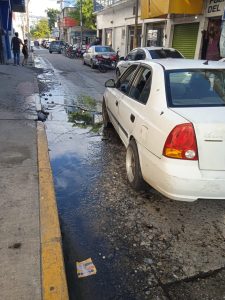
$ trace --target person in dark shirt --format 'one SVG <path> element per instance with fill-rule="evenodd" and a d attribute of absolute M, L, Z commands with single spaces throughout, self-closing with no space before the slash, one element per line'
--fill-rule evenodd
<path fill-rule="evenodd" d="M 22 52 L 24 56 L 22 64 L 22 66 L 27 65 L 28 57 L 28 52 L 27 39 L 25 39 L 24 42 L 22 50 Z"/>
<path fill-rule="evenodd" d="M 24 45 L 23 44 L 21 40 L 20 38 L 19 40 L 18 34 L 19 33 L 15 32 L 15 36 L 12 39 L 11 44 L 11 48 L 13 52 L 14 58 L 14 65 L 20 65 L 20 45 Z"/>

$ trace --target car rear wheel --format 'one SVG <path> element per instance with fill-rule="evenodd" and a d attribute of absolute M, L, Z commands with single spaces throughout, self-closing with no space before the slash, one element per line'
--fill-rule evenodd
<path fill-rule="evenodd" d="M 110 125 L 111 124 L 108 114 L 105 102 L 105 100 L 103 100 L 102 106 L 102 110 L 103 126 L 104 128 L 108 128 Z"/>
<path fill-rule="evenodd" d="M 52 51 L 49 51 L 50 54 L 52 54 Z"/>
<path fill-rule="evenodd" d="M 83 60 L 83 65 L 86 65 L 86 63 L 84 59 Z"/>
<path fill-rule="evenodd" d="M 137 146 L 135 140 L 132 139 L 129 144 L 127 149 L 126 158 L 126 168 L 128 180 L 131 185 L 135 190 L 139 190 L 143 188 L 144 186 L 144 181 L 141 172 L 140 164 L 139 160 L 139 156 Z"/>

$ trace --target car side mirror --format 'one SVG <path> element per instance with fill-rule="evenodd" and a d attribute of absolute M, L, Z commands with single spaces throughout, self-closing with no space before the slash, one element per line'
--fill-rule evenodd
<path fill-rule="evenodd" d="M 124 61 L 125 59 L 125 57 L 123 56 L 119 58 L 120 61 Z"/>
<path fill-rule="evenodd" d="M 115 85 L 115 80 L 114 79 L 110 79 L 105 82 L 105 87 L 114 88 L 115 88 L 116 84 Z"/>

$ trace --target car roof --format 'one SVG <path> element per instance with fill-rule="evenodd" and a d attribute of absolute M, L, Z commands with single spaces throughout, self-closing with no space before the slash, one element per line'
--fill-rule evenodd
<path fill-rule="evenodd" d="M 167 58 L 163 59 L 155 59 L 153 60 L 151 59 L 140 61 L 146 64 L 152 65 L 155 64 L 161 65 L 164 69 L 168 70 L 183 69 L 225 69 L 225 63 L 220 61 L 211 61 L 203 60 L 187 59 L 179 58 L 181 59 L 171 58 Z"/>
<path fill-rule="evenodd" d="M 164 50 L 179 51 L 174 48 L 164 47 L 153 46 L 149 46 L 151 47 L 138 47 L 132 50 L 142 49 L 145 50 Z"/>

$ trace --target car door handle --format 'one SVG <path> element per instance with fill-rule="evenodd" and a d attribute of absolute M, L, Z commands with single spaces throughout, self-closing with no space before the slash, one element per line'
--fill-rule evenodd
<path fill-rule="evenodd" d="M 132 113 L 130 116 L 131 123 L 132 121 L 132 124 L 135 120 L 135 117 Z"/>
<path fill-rule="evenodd" d="M 116 106 L 118 106 L 118 101 L 116 101 Z"/>

